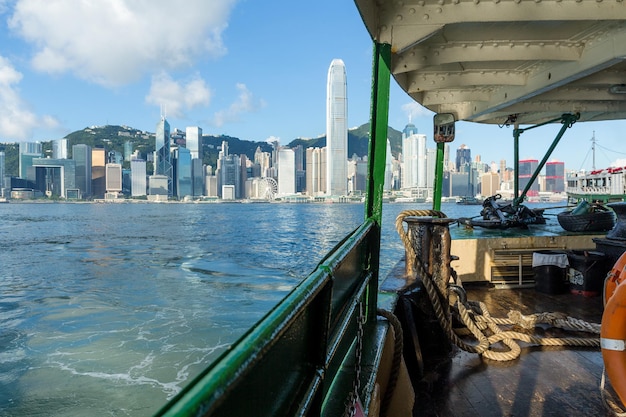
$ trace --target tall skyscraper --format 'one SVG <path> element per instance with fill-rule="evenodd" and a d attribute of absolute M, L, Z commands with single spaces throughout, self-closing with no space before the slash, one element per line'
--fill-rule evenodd
<path fill-rule="evenodd" d="M 327 155 L 327 189 L 326 191 L 328 195 L 347 195 L 347 89 L 346 72 L 344 62 L 340 59 L 334 59 L 331 63 L 328 71 L 327 86 L 326 142 Z"/>
<path fill-rule="evenodd" d="M 105 175 L 106 156 L 106 152 L 104 148 L 92 148 L 91 166 L 92 190 L 92 197 L 99 199 L 103 199 L 106 191 L 106 179 Z"/>
<path fill-rule="evenodd" d="M 404 165 L 402 172 L 402 188 L 407 189 L 418 187 L 425 188 L 427 187 L 426 135 L 418 133 L 417 129 L 413 124 L 409 123 L 403 131 L 402 140 L 402 150 Z"/>
<path fill-rule="evenodd" d="M 133 197 L 146 196 L 147 184 L 147 180 L 146 161 L 138 159 L 134 159 L 130 161 L 131 171 L 131 196 Z"/>
<path fill-rule="evenodd" d="M 72 158 L 76 164 L 76 175 L 75 179 L 76 187 L 80 190 L 81 196 L 84 200 L 92 197 L 92 150 L 90 146 L 83 144 L 77 144 L 72 146 Z"/>
<path fill-rule="evenodd" d="M 19 142 L 19 177 L 23 179 L 35 180 L 35 175 L 32 166 L 33 159 L 37 158 L 41 158 L 43 156 L 42 145 L 40 142 Z"/>
<path fill-rule="evenodd" d="M 320 196 L 326 193 L 326 189 L 327 183 L 326 179 L 327 169 L 326 170 L 327 162 L 327 151 L 323 148 L 306 148 L 306 191 L 307 195 L 315 197 Z"/>
<path fill-rule="evenodd" d="M 456 158 L 456 168 L 457 172 L 461 172 L 461 168 L 465 165 L 471 165 L 471 149 L 464 144 L 463 144 L 457 149 Z"/>
<path fill-rule="evenodd" d="M 154 174 L 159 175 L 165 175 L 168 179 L 168 196 L 172 196 L 173 184 L 173 176 L 170 151 L 170 126 L 166 119 L 163 116 L 156 127 L 155 140 L 155 170 Z"/>
<path fill-rule="evenodd" d="M 296 173 L 295 164 L 295 154 L 292 148 L 285 147 L 280 147 L 278 151 L 278 194 L 283 196 L 287 195 L 291 195 L 295 193 L 295 171 Z"/>
<path fill-rule="evenodd" d="M 186 147 L 191 153 L 191 159 L 202 159 L 202 128 L 195 126 L 193 127 L 186 127 Z"/>
<path fill-rule="evenodd" d="M 63 138 L 63 139 L 54 140 L 52 143 L 53 147 L 53 151 L 52 156 L 53 159 L 67 159 L 68 157 L 68 148 L 67 150 L 68 144 L 68 139 Z"/>

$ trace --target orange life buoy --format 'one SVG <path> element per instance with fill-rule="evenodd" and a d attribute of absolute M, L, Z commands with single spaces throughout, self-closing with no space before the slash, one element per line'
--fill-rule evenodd
<path fill-rule="evenodd" d="M 618 260 L 607 276 L 604 289 L 604 301 L 605 307 L 602 318 L 600 335 L 602 355 L 608 377 L 613 387 L 623 404 L 626 404 L 626 268 L 626 252 Z"/>
<path fill-rule="evenodd" d="M 607 275 L 604 285 L 604 289 L 603 300 L 605 306 L 615 291 L 617 287 L 622 281 L 626 280 L 626 251 L 620 257 L 614 265 L 611 270 Z"/>

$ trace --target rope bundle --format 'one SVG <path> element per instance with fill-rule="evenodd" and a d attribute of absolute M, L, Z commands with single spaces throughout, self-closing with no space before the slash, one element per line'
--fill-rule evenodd
<path fill-rule="evenodd" d="M 400 213 L 396 220 L 396 227 L 407 251 L 413 255 L 417 273 L 421 278 L 438 320 L 451 342 L 467 352 L 480 354 L 484 357 L 498 361 L 507 361 L 515 359 L 521 355 L 520 342 L 543 346 L 573 346 L 600 347 L 600 325 L 583 321 L 560 313 L 543 313 L 524 315 L 518 311 L 510 311 L 507 318 L 495 318 L 491 316 L 485 304 L 481 302 L 466 301 L 461 297 L 453 295 L 459 291 L 452 291 L 449 286 L 448 294 L 440 295 L 432 276 L 426 271 L 421 261 L 415 254 L 409 237 L 403 226 L 404 219 L 409 216 L 429 216 L 445 218 L 445 214 L 437 211 L 425 210 L 408 210 Z M 599 337 L 542 337 L 508 329 L 502 326 L 518 326 L 524 329 L 533 329 L 540 324 L 545 324 L 567 330 L 583 331 L 597 334 Z M 458 329 L 452 328 L 453 316 L 466 327 Z M 456 287 L 463 289 L 453 270 L 452 275 Z M 509 350 L 495 350 L 495 345 L 501 342 Z M 444 308 L 441 299 L 448 300 L 450 305 Z M 465 341 L 467 336 L 471 336 L 474 340 Z"/>

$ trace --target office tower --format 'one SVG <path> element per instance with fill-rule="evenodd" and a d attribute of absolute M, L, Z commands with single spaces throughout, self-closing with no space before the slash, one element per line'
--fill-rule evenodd
<path fill-rule="evenodd" d="M 533 174 L 538 166 L 538 160 L 531 159 L 527 160 L 519 160 L 519 173 L 518 177 L 519 185 L 519 192 L 521 193 L 528 183 Z M 538 196 L 539 188 L 539 184 L 536 178 L 526 194 L 528 197 L 534 196 Z"/>
<path fill-rule="evenodd" d="M 75 179 L 75 161 L 66 159 L 42 158 L 34 158 L 32 161 L 32 167 L 35 173 L 35 179 L 36 189 L 40 191 L 49 197 L 56 197 L 67 198 L 67 190 L 76 190 Z"/>
<path fill-rule="evenodd" d="M 402 188 L 407 189 L 419 187 L 424 188 L 428 187 L 427 186 L 426 135 L 418 133 L 417 129 L 413 124 L 408 124 L 403 131 L 402 140 L 402 152 L 404 164 L 402 171 Z"/>
<path fill-rule="evenodd" d="M 259 165 L 260 177 L 266 177 L 270 176 L 269 172 L 271 165 L 271 155 L 267 152 L 263 152 L 260 147 L 257 147 L 254 157 L 254 162 Z"/>
<path fill-rule="evenodd" d="M 174 178 L 174 186 L 173 193 L 180 201 L 186 196 L 192 196 L 193 194 L 191 155 L 190 150 L 183 147 L 179 147 L 173 150 L 174 158 L 173 157 Z"/>
<path fill-rule="evenodd" d="M 565 192 L 565 173 L 564 162 L 553 161 L 551 162 L 547 162 L 545 166 L 546 168 L 546 173 L 545 177 L 546 185 L 545 191 L 557 193 Z"/>
<path fill-rule="evenodd" d="M 295 194 L 295 154 L 292 148 L 282 147 L 278 151 L 278 194 L 283 196 Z"/>
<path fill-rule="evenodd" d="M 131 196 L 134 197 L 146 196 L 147 180 L 146 161 L 139 159 L 134 159 L 130 161 L 131 173 Z"/>
<path fill-rule="evenodd" d="M 52 141 L 53 150 L 52 157 L 54 159 L 68 159 L 68 140 L 64 138 Z"/>
<path fill-rule="evenodd" d="M 6 186 L 5 179 L 5 173 L 6 169 L 5 166 L 6 162 L 5 161 L 5 153 L 4 151 L 0 151 L 0 197 L 5 197 L 6 192 L 4 188 L 9 188 Z"/>
<path fill-rule="evenodd" d="M 204 192 L 204 168 L 202 160 L 196 158 L 192 160 L 192 181 L 193 197 L 199 197 L 203 196 Z"/>
<path fill-rule="evenodd" d="M 104 148 L 92 148 L 92 155 L 91 159 L 92 165 L 91 169 L 92 187 L 92 196 L 97 199 L 103 199 L 106 191 L 106 175 L 105 171 L 106 159 L 106 152 Z"/>
<path fill-rule="evenodd" d="M 306 148 L 306 191 L 307 195 L 315 197 L 326 194 L 326 188 L 327 184 L 326 177 L 327 170 L 326 167 L 327 163 L 326 161 L 327 153 L 325 148 Z"/>
<path fill-rule="evenodd" d="M 106 179 L 106 190 L 107 194 L 114 194 L 116 195 L 122 191 L 122 165 L 120 164 L 110 163 L 105 165 Z"/>
<path fill-rule="evenodd" d="M 327 182 L 326 193 L 329 195 L 347 195 L 347 86 L 345 65 L 341 59 L 334 59 L 331 63 L 328 72 L 327 84 L 326 129 L 326 146 L 327 156 L 326 160 L 327 168 Z"/>
<path fill-rule="evenodd" d="M 131 159 L 133 152 L 133 142 L 129 141 L 125 141 L 124 144 L 124 161 L 131 161 Z"/>
<path fill-rule="evenodd" d="M 81 198 L 86 199 L 91 198 L 92 192 L 92 150 L 90 146 L 83 144 L 77 144 L 72 146 L 72 158 L 75 162 L 76 166 L 75 171 L 75 181 L 76 187 L 80 190 Z"/>
<path fill-rule="evenodd" d="M 388 191 L 392 190 L 393 186 L 393 157 L 391 151 L 391 147 L 389 139 L 387 139 L 386 154 L 385 172 L 384 181 L 384 191 Z"/>
<path fill-rule="evenodd" d="M 471 164 L 471 150 L 464 143 L 457 149 L 456 158 L 456 164 L 455 164 L 457 172 L 461 172 L 461 167 Z"/>
<path fill-rule="evenodd" d="M 496 194 L 500 188 L 500 177 L 497 173 L 493 172 L 489 172 L 481 175 L 480 179 L 481 187 L 481 195 L 485 197 L 492 196 Z"/>
<path fill-rule="evenodd" d="M 186 127 L 186 147 L 191 153 L 191 159 L 202 159 L 202 151 L 203 147 L 202 140 L 202 128 L 195 126 L 193 127 Z"/>
<path fill-rule="evenodd" d="M 219 153 L 217 162 L 218 164 L 217 174 L 218 178 L 218 188 L 219 196 L 223 198 L 232 199 L 241 198 L 242 189 L 241 178 L 241 165 L 239 156 L 228 154 L 228 143 L 225 141 L 222 142 L 222 149 Z M 227 190 L 228 194 L 226 197 L 223 190 Z"/>
<path fill-rule="evenodd" d="M 173 184 L 173 176 L 170 149 L 170 126 L 166 119 L 163 116 L 156 127 L 155 140 L 155 165 L 154 174 L 166 176 L 168 180 L 168 196 L 172 196 Z"/>
<path fill-rule="evenodd" d="M 19 142 L 19 177 L 23 179 L 27 179 L 33 181 L 35 180 L 35 176 L 34 171 L 32 168 L 32 163 L 33 159 L 43 157 L 42 144 L 38 142 Z"/>

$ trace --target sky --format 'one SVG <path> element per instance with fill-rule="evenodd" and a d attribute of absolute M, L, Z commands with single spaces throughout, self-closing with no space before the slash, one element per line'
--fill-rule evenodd
<path fill-rule="evenodd" d="M 284 146 L 296 138 L 312 138 L 325 134 L 325 106 L 327 73 L 332 59 L 339 58 L 345 62 L 348 87 L 348 126 L 355 127 L 369 121 L 372 56 L 372 43 L 353 2 L 349 0 L 320 0 L 313 2 L 286 0 L 187 0 L 177 7 L 169 0 L 0 0 L 0 143 L 58 140 L 71 132 L 95 125 L 125 125 L 153 133 L 163 113 L 173 129 L 199 125 L 205 134 L 227 135 L 253 141 L 279 140 Z M 565 161 L 566 169 L 592 169 L 591 138 L 596 138 L 595 166 L 626 165 L 626 146 L 622 145 L 626 121 L 577 123 L 567 131 L 549 160 Z M 513 150 L 512 128 L 458 122 L 452 153 L 463 143 L 484 162 L 505 160 L 512 167 Z M 391 80 L 389 126 L 401 131 L 409 120 L 432 141 L 432 113 L 415 102 Z M 525 132 L 521 137 L 520 159 L 540 159 L 560 128 L 555 124 Z"/>

